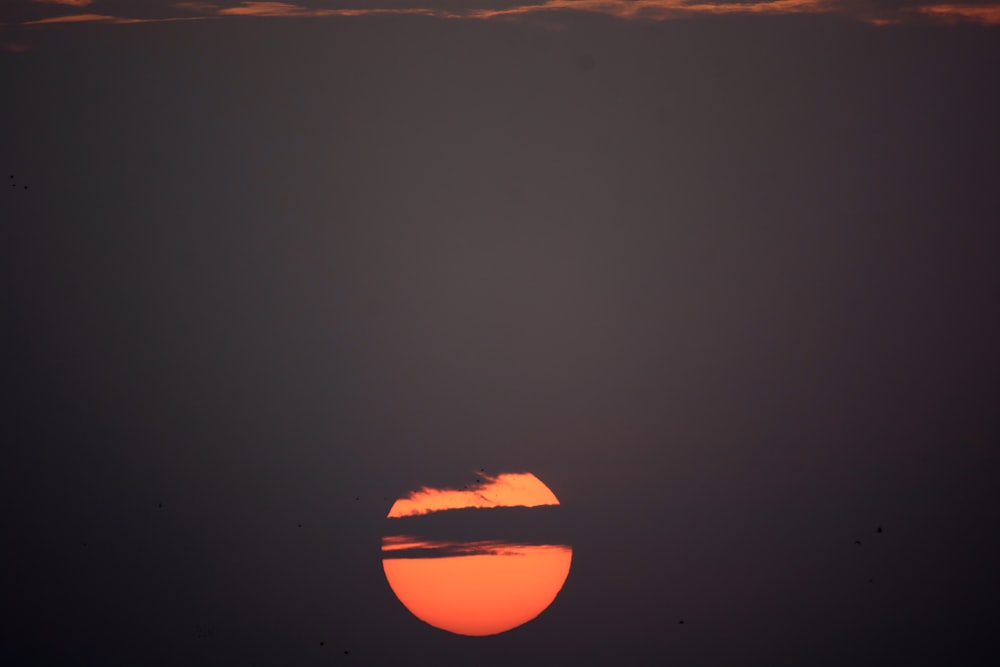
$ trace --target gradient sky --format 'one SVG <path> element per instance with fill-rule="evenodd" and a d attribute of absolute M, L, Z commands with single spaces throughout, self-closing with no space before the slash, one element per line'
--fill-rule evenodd
<path fill-rule="evenodd" d="M 876 2 L 490 2 L 483 0 L 261 3 L 22 0 L 0 6 L 0 285 L 3 598 L 14 617 L 0 639 L 0 663 L 16 665 L 678 665 L 992 665 L 1000 554 L 1000 33 L 996 3 Z M 533 472 L 558 496 L 561 539 L 573 545 L 573 567 L 559 597 L 537 620 L 494 638 L 457 637 L 426 626 L 405 610 L 384 581 L 380 549 L 392 502 L 414 490 L 472 485 L 480 467 L 488 474 Z M 517 534 L 517 508 L 463 510 L 501 514 Z"/>

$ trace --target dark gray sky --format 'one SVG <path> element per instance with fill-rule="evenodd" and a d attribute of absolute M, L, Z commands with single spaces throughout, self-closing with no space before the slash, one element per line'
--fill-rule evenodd
<path fill-rule="evenodd" d="M 0 663 L 21 665 L 624 664 L 707 665 L 990 665 L 1000 584 L 1000 200 L 1000 37 L 989 5 L 918 11 L 902 3 L 813 3 L 819 9 L 773 15 L 685 10 L 621 19 L 613 12 L 535 11 L 483 20 L 405 15 L 240 18 L 218 13 L 253 3 L 215 3 L 214 9 L 141 2 L 145 18 L 214 14 L 212 21 L 23 24 L 75 13 L 137 18 L 140 2 L 11 3 L 0 17 L 0 169 L 0 293 L 4 606 L 15 613 L 0 642 Z M 451 636 L 413 619 L 386 586 L 377 551 L 391 500 L 421 485 L 464 484 L 478 468 L 533 472 L 555 491 L 574 550 L 574 565 L 560 597 L 538 620 L 504 635 L 479 639 Z"/>

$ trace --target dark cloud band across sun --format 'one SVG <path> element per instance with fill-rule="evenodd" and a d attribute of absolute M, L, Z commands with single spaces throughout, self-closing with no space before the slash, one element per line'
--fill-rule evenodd
<path fill-rule="evenodd" d="M 160 0 L 138 3 L 115 0 L 13 0 L 0 11 L 0 29 L 71 23 L 131 24 L 153 22 L 245 18 L 324 18 L 381 15 L 420 15 L 445 19 L 487 20 L 516 18 L 558 13 L 585 13 L 603 15 L 631 21 L 660 21 L 712 15 L 830 15 L 881 25 L 909 22 L 963 22 L 1000 27 L 1000 1 L 947 3 L 915 0 L 755 0 L 714 2 L 701 0 L 540 0 L 536 2 L 511 0 L 375 0 L 368 2 L 353 0 L 303 0 L 293 2 L 244 0 L 240 1 Z"/>

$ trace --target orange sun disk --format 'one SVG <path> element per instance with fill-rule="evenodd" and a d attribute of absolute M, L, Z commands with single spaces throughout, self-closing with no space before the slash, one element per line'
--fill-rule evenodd
<path fill-rule="evenodd" d="M 562 588 L 570 569 L 572 550 L 564 546 L 544 545 L 513 547 L 496 554 L 483 554 L 434 558 L 385 558 L 383 564 L 386 578 L 398 598 L 409 611 L 430 625 L 458 634 L 476 636 L 490 635 L 506 631 L 532 620 L 548 607 Z"/>
<path fill-rule="evenodd" d="M 388 583 L 402 604 L 418 618 L 435 627 L 461 635 L 482 636 L 507 631 L 534 619 L 554 601 L 568 576 L 573 550 L 567 545 L 537 545 L 466 543 L 439 544 L 423 542 L 412 536 L 394 535 L 383 539 L 383 567 Z M 559 501 L 547 486 L 531 473 L 507 473 L 494 477 L 479 475 L 485 481 L 462 490 L 423 488 L 395 501 L 388 515 L 390 519 L 455 509 L 497 507 L 559 505 Z M 437 557 L 393 557 L 392 552 L 441 546 L 448 555 Z"/>

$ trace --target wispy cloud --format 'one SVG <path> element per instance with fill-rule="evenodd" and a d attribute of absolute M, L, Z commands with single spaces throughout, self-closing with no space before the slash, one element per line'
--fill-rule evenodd
<path fill-rule="evenodd" d="M 285 17 L 294 18 L 311 17 L 315 18 L 330 17 L 350 17 L 355 16 L 388 14 L 403 15 L 421 15 L 459 18 L 460 14 L 438 8 L 428 7 L 370 7 L 348 8 L 312 8 L 285 2 L 250 1 L 241 3 L 240 6 L 223 8 L 217 10 L 218 15 L 229 16 Z"/>
<path fill-rule="evenodd" d="M 441 541 L 425 540 L 412 536 L 390 536 L 383 538 L 382 549 L 383 553 L 411 551 L 442 553 L 446 552 L 451 555 L 463 554 L 467 555 L 489 553 L 493 554 L 505 551 L 513 551 L 520 547 L 531 546 L 527 544 L 517 544 L 499 540 L 466 541 Z"/>
<path fill-rule="evenodd" d="M 84 7 L 93 4 L 94 0 L 33 0 L 33 2 L 40 4 L 45 4 L 62 5 L 76 7 Z"/>
<path fill-rule="evenodd" d="M 208 14 L 216 14 L 221 7 L 216 3 L 203 2 L 194 0 L 195 1 L 185 1 L 172 3 L 171 7 L 182 9 L 193 12 L 202 12 Z"/>
<path fill-rule="evenodd" d="M 459 541 L 439 541 L 423 540 L 410 536 L 390 536 L 383 538 L 382 548 L 383 559 L 408 558 L 434 558 L 481 555 L 522 555 L 530 550 L 545 549 L 564 551 L 573 551 L 569 545 L 559 544 L 524 543 L 501 540 Z"/>
<path fill-rule="evenodd" d="M 919 18 L 954 22 L 967 21 L 990 25 L 1000 24 L 1000 3 L 966 4 L 927 4 L 919 2 L 903 3 L 854 2 L 850 0 L 761 0 L 708 2 L 697 0 L 544 0 L 537 2 L 508 7 L 474 9 L 458 14 L 463 17 L 484 19 L 550 12 L 583 12 L 611 16 L 621 19 L 641 21 L 660 21 L 702 16 L 745 15 L 836 15 L 878 25 L 896 24 Z"/>
<path fill-rule="evenodd" d="M 132 23 L 141 21 L 141 19 L 132 19 L 107 15 L 87 13 L 88 14 L 73 14 L 56 16 L 25 22 L 24 25 L 34 25 L 64 23 Z"/>
<path fill-rule="evenodd" d="M 22 25 L 32 26 L 49 24 L 82 23 L 127 24 L 168 22 L 201 20 L 215 18 L 199 16 L 189 17 L 138 18 L 126 17 L 87 13 L 89 14 L 75 14 L 56 16 L 24 22 Z"/>
<path fill-rule="evenodd" d="M 992 5 L 946 4 L 921 6 L 918 11 L 927 16 L 944 20 L 959 21 L 968 21 L 988 25 L 1000 25 L 1000 4 Z"/>
<path fill-rule="evenodd" d="M 257 0 L 150 0 L 134 4 L 135 15 L 123 16 L 121 7 L 134 7 L 104 0 L 14 0 L 9 6 L 15 7 L 17 15 L 0 12 L 0 19 L 10 25 L 36 25 L 62 23 L 134 23 L 202 18 L 252 17 L 265 18 L 324 18 L 375 15 L 420 15 L 451 19 L 477 20 L 531 18 L 543 16 L 563 16 L 573 13 L 599 14 L 632 21 L 662 21 L 704 16 L 741 15 L 834 15 L 878 25 L 917 21 L 954 23 L 965 22 L 1000 26 L 1000 0 L 949 4 L 927 0 L 595 0 L 335 0 L 300 0 L 296 2 Z M 85 8 L 95 10 L 88 13 L 56 14 L 60 10 Z M 115 13 L 101 12 L 112 7 Z"/>
<path fill-rule="evenodd" d="M 775 0 L 752 2 L 707 3 L 688 0 L 544 0 L 543 2 L 496 9 L 480 9 L 470 11 L 468 15 L 475 18 L 488 18 L 542 12 L 584 12 L 612 16 L 623 19 L 654 21 L 703 14 L 773 14 L 818 13 L 825 11 L 828 3 L 823 0 Z"/>
<path fill-rule="evenodd" d="M 242 2 L 240 6 L 223 8 L 218 10 L 218 14 L 223 15 L 277 17 L 322 17 L 331 15 L 337 10 L 316 8 L 308 8 L 286 2 L 263 2 Z"/>

